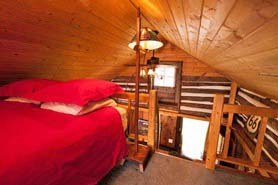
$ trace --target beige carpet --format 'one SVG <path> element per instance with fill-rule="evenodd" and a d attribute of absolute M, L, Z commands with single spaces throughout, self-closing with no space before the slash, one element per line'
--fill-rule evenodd
<path fill-rule="evenodd" d="M 221 169 L 217 169 L 216 171 L 212 171 L 205 169 L 204 165 L 189 161 L 173 158 L 158 154 L 154 154 L 149 161 L 144 173 L 139 173 L 137 165 L 131 162 L 126 162 L 124 166 L 117 167 L 110 172 L 98 185 L 259 185 L 276 184 L 254 177 L 246 176 Z"/>

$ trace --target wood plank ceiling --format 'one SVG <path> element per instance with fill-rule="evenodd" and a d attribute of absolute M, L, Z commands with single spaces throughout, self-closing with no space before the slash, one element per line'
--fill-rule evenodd
<path fill-rule="evenodd" d="M 272 0 L 54 0 L 0 0 L 0 77 L 1 81 L 9 81 L 21 78 L 44 77 L 42 78 L 65 79 L 88 77 L 106 79 L 110 79 L 118 74 L 125 68 L 124 64 L 133 62 L 136 54 L 126 46 L 135 32 L 136 11 L 131 2 L 140 7 L 145 18 L 143 25 L 149 25 L 153 28 L 158 30 L 163 37 L 186 52 L 199 59 L 240 84 L 244 87 L 272 98 L 278 99 L 278 0 Z"/>
<path fill-rule="evenodd" d="M 251 90 L 278 99 L 278 0 L 148 0 L 133 0 L 136 5 L 141 7 L 143 13 L 148 20 L 166 39 L 179 47 L 217 70 L 221 73 L 236 81 L 241 85 Z"/>
<path fill-rule="evenodd" d="M 64 80 L 75 78 L 93 78 L 106 79 L 110 80 L 125 68 L 124 63 L 131 62 L 135 57 L 135 53 L 127 47 L 128 43 L 135 33 L 136 17 L 136 11 L 129 1 L 114 1 L 64 0 L 1 0 L 0 5 L 0 78 L 3 83 L 23 78 L 48 78 Z"/>

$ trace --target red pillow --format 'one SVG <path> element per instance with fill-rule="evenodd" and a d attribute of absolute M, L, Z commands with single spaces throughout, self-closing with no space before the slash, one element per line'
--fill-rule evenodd
<path fill-rule="evenodd" d="M 83 79 L 79 80 L 73 80 L 61 83 L 56 84 L 45 88 L 35 93 L 30 94 L 25 97 L 27 98 L 35 100 L 42 102 L 55 102 L 71 104 L 76 104 L 82 106 L 86 104 L 90 101 L 97 101 L 108 97 L 118 92 L 122 91 L 122 88 L 118 85 L 114 83 L 108 81 L 91 79 Z"/>
<path fill-rule="evenodd" d="M 59 81 L 43 79 L 29 79 L 25 80 L 22 80 L 10 83 L 1 87 L 0 88 L 0 96 L 9 96 L 22 97 L 26 94 L 35 92 L 44 88 L 50 85 L 52 85 L 58 83 Z"/>

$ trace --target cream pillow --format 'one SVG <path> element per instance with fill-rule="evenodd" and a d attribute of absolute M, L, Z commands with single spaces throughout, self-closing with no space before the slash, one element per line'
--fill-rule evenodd
<path fill-rule="evenodd" d="M 117 103 L 112 99 L 106 98 L 108 99 L 104 99 L 99 101 L 93 101 L 86 104 L 78 114 L 79 115 L 83 115 L 96 110 L 107 106 L 117 106 Z"/>
<path fill-rule="evenodd" d="M 62 113 L 74 115 L 78 115 L 78 113 L 82 110 L 82 106 L 77 105 L 73 104 L 67 104 L 55 102 L 45 102 L 47 103 L 43 103 L 41 106 L 42 109 L 52 110 L 53 111 Z"/>
<path fill-rule="evenodd" d="M 10 97 L 4 100 L 5 101 L 13 102 L 28 103 L 32 103 L 38 105 L 41 103 L 39 101 L 31 100 L 26 98 L 18 97 Z"/>
<path fill-rule="evenodd" d="M 43 103 L 41 106 L 42 109 L 52 110 L 53 111 L 67 114 L 74 115 L 83 115 L 104 107 L 109 106 L 115 106 L 117 105 L 115 101 L 111 99 L 105 99 L 98 101 L 94 101 L 90 102 L 83 106 L 81 106 L 74 104 L 67 104 L 55 102 L 51 102 Z"/>

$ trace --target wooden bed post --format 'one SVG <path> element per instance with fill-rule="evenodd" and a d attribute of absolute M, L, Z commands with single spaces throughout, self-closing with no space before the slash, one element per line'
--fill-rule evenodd
<path fill-rule="evenodd" d="M 224 96 L 225 95 L 216 94 L 214 97 L 213 108 L 210 123 L 209 127 L 208 146 L 207 154 L 206 159 L 206 168 L 211 169 L 215 169 L 215 165 L 217 148 L 218 140 L 220 129 L 221 122 L 223 114 Z"/>
<path fill-rule="evenodd" d="M 148 127 L 148 146 L 152 149 L 150 150 L 155 150 L 156 142 L 155 130 L 157 129 L 156 126 L 156 118 L 157 100 L 157 91 L 155 90 L 150 90 L 149 95 L 150 93 L 149 100 L 149 104 Z"/>

